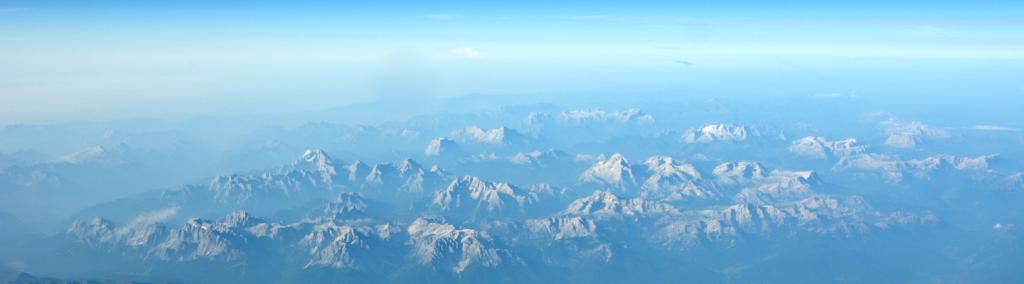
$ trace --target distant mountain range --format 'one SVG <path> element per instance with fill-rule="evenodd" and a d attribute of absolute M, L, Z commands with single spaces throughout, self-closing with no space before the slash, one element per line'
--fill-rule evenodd
<path fill-rule="evenodd" d="M 1024 139 L 1014 132 L 983 133 L 992 143 L 962 129 L 902 121 L 883 113 L 838 125 L 820 125 L 799 117 L 779 122 L 776 117 L 720 120 L 709 115 L 691 119 L 682 110 L 699 113 L 731 105 L 713 102 L 622 109 L 572 108 L 527 105 L 469 114 L 443 113 L 368 126 L 326 122 L 256 128 L 235 133 L 207 125 L 218 120 L 186 123 L 195 132 L 158 130 L 116 131 L 102 127 L 77 129 L 93 146 L 71 141 L 55 153 L 11 152 L 0 172 L 0 275 L 12 282 L 82 281 L 225 282 L 559 283 L 708 282 L 780 283 L 863 282 L 1015 282 L 1016 260 L 1024 261 L 1019 245 L 1023 182 L 1019 150 L 1009 146 Z M 43 136 L 45 127 L 0 128 L 0 137 Z M 77 128 L 59 127 L 60 137 Z"/>

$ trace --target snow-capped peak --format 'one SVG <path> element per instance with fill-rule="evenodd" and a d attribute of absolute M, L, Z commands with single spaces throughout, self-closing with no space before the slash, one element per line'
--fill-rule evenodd
<path fill-rule="evenodd" d="M 797 140 L 792 143 L 788 150 L 793 153 L 814 158 L 823 159 L 829 157 L 844 158 L 863 153 L 867 147 L 857 144 L 857 139 L 851 138 L 842 140 L 832 141 L 827 140 L 823 137 L 808 136 Z"/>
<path fill-rule="evenodd" d="M 734 184 L 765 177 L 765 170 L 758 162 L 739 161 L 737 162 L 728 162 L 720 164 L 713 169 L 713 173 L 720 183 L 727 184 Z"/>
<path fill-rule="evenodd" d="M 993 159 L 997 158 L 999 154 L 984 155 L 973 157 L 958 157 L 950 155 L 934 155 L 922 159 L 902 160 L 898 156 L 883 154 L 863 154 L 850 159 L 845 159 L 836 164 L 834 170 L 853 169 L 879 172 L 889 183 L 897 183 L 902 181 L 905 173 L 910 173 L 915 177 L 925 180 L 930 179 L 933 172 L 942 169 L 970 173 L 972 178 L 981 179 L 992 173 L 989 164 Z"/>
<path fill-rule="evenodd" d="M 477 208 L 483 208 L 489 212 L 502 209 L 510 203 L 517 208 L 521 208 L 530 203 L 536 202 L 538 198 L 535 193 L 528 192 L 506 183 L 497 183 L 489 182 L 474 176 L 465 176 L 454 181 L 444 190 L 437 192 L 434 197 L 432 203 L 435 206 L 443 210 L 449 210 L 460 207 Z"/>
<path fill-rule="evenodd" d="M 501 127 L 490 129 L 483 129 L 477 126 L 473 126 L 453 132 L 451 136 L 463 141 L 499 145 L 507 145 L 521 142 L 527 138 L 517 131 L 507 127 Z"/>
<path fill-rule="evenodd" d="M 363 197 L 357 193 L 345 192 L 338 195 L 334 200 L 330 202 L 323 208 L 322 213 L 324 216 L 328 216 L 335 219 L 359 216 L 365 213 L 367 206 Z"/>
<path fill-rule="evenodd" d="M 639 109 L 633 108 L 617 112 L 612 112 L 599 109 L 583 110 L 572 110 L 561 113 L 559 117 L 560 122 L 571 124 L 581 124 L 591 122 L 597 122 L 612 121 L 622 123 L 635 122 L 639 124 L 652 123 L 654 120 L 653 116 L 644 113 Z"/>
<path fill-rule="evenodd" d="M 643 191 L 642 196 L 662 199 L 668 201 L 678 200 L 686 198 L 699 198 L 701 199 L 715 197 L 718 193 L 697 183 L 701 181 L 701 175 L 697 169 L 692 165 L 667 156 L 655 156 L 648 159 L 645 163 L 648 170 L 648 176 L 642 186 Z"/>
<path fill-rule="evenodd" d="M 308 149 L 291 165 L 291 170 L 307 170 L 319 173 L 324 181 L 330 183 L 333 181 L 333 177 L 338 173 L 334 165 L 335 161 L 321 149 Z"/>
<path fill-rule="evenodd" d="M 742 141 L 747 139 L 750 134 L 746 127 L 727 124 L 710 124 L 697 129 L 690 129 L 685 132 L 682 137 L 683 141 L 687 143 L 709 143 L 715 141 Z"/>
<path fill-rule="evenodd" d="M 331 158 L 321 149 L 306 149 L 302 155 L 301 154 L 300 160 L 313 163 L 318 163 L 322 161 L 327 161 Z"/>
<path fill-rule="evenodd" d="M 917 121 L 911 122 L 904 122 L 892 118 L 881 123 L 881 125 L 888 136 L 885 142 L 885 145 L 896 148 L 914 148 L 926 138 L 947 138 L 951 136 L 946 129 L 932 127 L 926 124 Z"/>
<path fill-rule="evenodd" d="M 606 160 L 599 161 L 593 165 L 580 176 L 579 181 L 587 183 L 593 183 L 610 186 L 622 190 L 637 185 L 636 177 L 628 159 L 621 154 L 615 153 Z"/>
<path fill-rule="evenodd" d="M 680 161 L 668 156 L 654 156 L 647 159 L 645 163 L 652 175 L 664 177 L 676 177 L 694 180 L 700 179 L 701 175 L 693 165 Z"/>
<path fill-rule="evenodd" d="M 521 152 L 509 158 L 509 161 L 515 164 L 528 165 L 542 165 L 546 163 L 555 161 L 568 155 L 567 153 L 553 149 L 542 151 Z"/>
<path fill-rule="evenodd" d="M 584 216 L 607 217 L 617 218 L 618 217 L 628 217 L 632 218 L 647 214 L 664 214 L 679 213 L 676 209 L 670 205 L 647 200 L 641 198 L 623 199 L 611 192 L 598 190 L 588 196 L 573 201 L 562 213 L 567 215 Z"/>
<path fill-rule="evenodd" d="M 436 138 L 431 140 L 428 144 L 423 153 L 427 156 L 440 156 L 450 152 L 457 151 L 458 147 L 457 143 L 453 140 L 446 137 L 442 137 L 440 138 Z"/>
<path fill-rule="evenodd" d="M 399 172 L 405 174 L 405 173 L 409 173 L 411 171 L 422 170 L 422 166 L 418 163 L 415 161 L 411 159 L 405 159 L 399 163 L 398 168 Z"/>
<path fill-rule="evenodd" d="M 510 254 L 506 251 L 492 248 L 492 241 L 488 233 L 466 228 L 459 229 L 450 224 L 431 221 L 420 217 L 410 224 L 406 230 L 410 237 L 410 242 L 413 247 L 413 257 L 419 264 L 424 266 L 437 265 L 448 267 L 456 273 L 460 273 L 472 266 L 496 267 L 504 262 L 504 257 Z"/>
<path fill-rule="evenodd" d="M 62 157 L 57 160 L 59 162 L 70 163 L 72 164 L 85 162 L 105 158 L 103 157 L 111 154 L 111 150 L 105 147 L 99 145 L 95 145 L 67 155 Z M 124 147 L 123 143 L 121 146 Z"/>

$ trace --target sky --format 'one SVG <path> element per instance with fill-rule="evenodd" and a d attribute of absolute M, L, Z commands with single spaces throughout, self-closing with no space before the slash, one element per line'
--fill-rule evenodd
<path fill-rule="evenodd" d="M 1008 1 L 922 1 L 835 3 L 831 1 L 784 1 L 767 5 L 754 0 L 709 4 L 675 1 L 668 3 L 633 1 L 518 1 L 501 4 L 473 2 L 315 1 L 296 3 L 284 1 L 0 1 L 0 125 L 148 117 L 178 119 L 204 115 L 252 115 L 290 113 L 367 102 L 411 101 L 469 95 L 557 95 L 588 93 L 664 93 L 665 97 L 698 94 L 750 96 L 772 93 L 804 96 L 839 93 L 866 96 L 942 96 L 953 99 L 959 95 L 1024 96 L 1024 83 L 1018 83 L 1024 57 L 1024 3 Z"/>

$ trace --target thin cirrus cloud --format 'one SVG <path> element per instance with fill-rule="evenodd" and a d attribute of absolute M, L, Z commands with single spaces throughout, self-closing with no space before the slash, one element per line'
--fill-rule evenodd
<path fill-rule="evenodd" d="M 459 58 L 470 59 L 476 60 L 482 58 L 482 53 L 476 49 L 471 47 L 459 47 L 451 50 L 451 54 Z"/>
<path fill-rule="evenodd" d="M 124 227 L 118 228 L 118 233 L 123 234 L 128 232 L 131 228 L 155 224 L 165 221 L 175 216 L 179 208 L 173 207 L 166 208 L 142 213 L 137 216 L 128 222 Z"/>
<path fill-rule="evenodd" d="M 869 18 L 863 17 L 841 18 L 776 18 L 741 16 L 723 17 L 700 17 L 680 15 L 626 15 L 604 14 L 544 14 L 522 15 L 482 15 L 447 13 L 431 13 L 419 15 L 420 18 L 443 21 L 450 20 L 500 20 L 534 22 L 554 21 L 597 22 L 611 22 L 625 24 L 649 24 L 653 23 L 675 25 L 710 25 L 775 26 L 782 27 L 823 25 L 844 26 L 906 26 L 918 32 L 933 34 L 942 34 L 948 31 L 942 26 L 1024 25 L 1024 19 L 1008 18 L 943 18 L 909 17 Z"/>
<path fill-rule="evenodd" d="M 488 21 L 499 18 L 504 19 L 489 27 L 487 34 L 494 36 L 502 35 L 504 24 L 521 22 L 543 28 L 528 36 L 511 34 L 507 44 L 496 48 L 502 56 L 528 57 L 534 55 L 563 58 L 578 57 L 585 54 L 598 54 L 597 58 L 608 58 L 609 53 L 620 53 L 623 46 L 652 42 L 661 45 L 674 45 L 691 55 L 839 57 L 930 59 L 1024 59 L 1024 50 L 1018 42 L 1007 42 L 1006 38 L 1016 37 L 1014 32 L 1024 21 L 1000 18 L 831 18 L 694 17 L 682 16 L 592 14 L 534 15 L 469 15 L 446 13 L 420 15 L 433 20 Z M 544 35 L 548 29 L 572 31 L 575 42 L 586 42 L 583 46 L 566 45 L 563 36 L 553 41 Z M 677 33 L 663 33 L 657 29 L 647 30 L 643 29 L 654 23 L 670 26 L 689 27 Z M 637 24 L 637 33 L 619 34 L 615 41 L 606 40 L 617 36 L 618 28 Z M 461 58 L 480 58 L 470 49 L 459 49 L 456 53 Z M 600 22 L 614 25 L 616 29 L 605 25 L 591 26 Z M 576 49 L 566 54 L 560 53 L 568 49 Z M 607 28 L 606 32 L 595 32 Z"/>
<path fill-rule="evenodd" d="M 924 17 L 859 17 L 837 18 L 816 18 L 812 17 L 798 18 L 776 18 L 749 16 L 705 17 L 678 15 L 660 15 L 656 14 L 646 15 L 587 14 L 559 14 L 507 15 L 467 15 L 451 13 L 432 13 L 420 15 L 421 18 L 436 20 L 470 19 L 487 20 L 499 19 L 506 20 L 539 21 L 550 20 L 563 21 L 598 22 L 643 23 L 696 24 L 702 25 L 713 24 L 768 25 L 791 26 L 796 25 L 904 25 L 932 33 L 942 31 L 941 25 L 1015 25 L 1024 24 L 1024 19 L 1012 18 L 946 18 Z"/>
<path fill-rule="evenodd" d="M 976 125 L 972 128 L 976 130 L 991 131 L 1021 131 L 1019 130 L 1021 129 L 1002 126 L 994 125 Z"/>
<path fill-rule="evenodd" d="M 618 59 L 633 60 L 667 60 L 683 54 L 695 57 L 707 56 L 736 58 L 745 57 L 857 58 L 896 58 L 919 59 L 1024 59 L 1024 49 L 1002 46 L 975 45 L 963 46 L 916 44 L 891 45 L 873 44 L 857 44 L 782 43 L 770 42 L 691 42 L 682 41 L 668 44 L 673 48 L 667 48 L 641 43 L 611 43 L 569 44 L 545 42 L 499 44 L 482 43 L 490 53 L 489 58 L 550 59 L 567 60 L 576 59 L 599 60 L 614 60 Z M 449 51 L 455 58 L 470 59 L 479 59 L 485 56 L 475 47 L 459 47 Z"/>

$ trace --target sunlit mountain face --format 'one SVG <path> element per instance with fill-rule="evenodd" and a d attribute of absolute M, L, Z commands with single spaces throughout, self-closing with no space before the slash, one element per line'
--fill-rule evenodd
<path fill-rule="evenodd" d="M 1024 7 L 1016 3 L 737 3 L 727 6 L 680 3 L 306 3 L 176 1 L 172 3 L 0 1 L 0 282 L 287 283 L 1024 283 L 1024 210 L 1024 84 Z"/>

